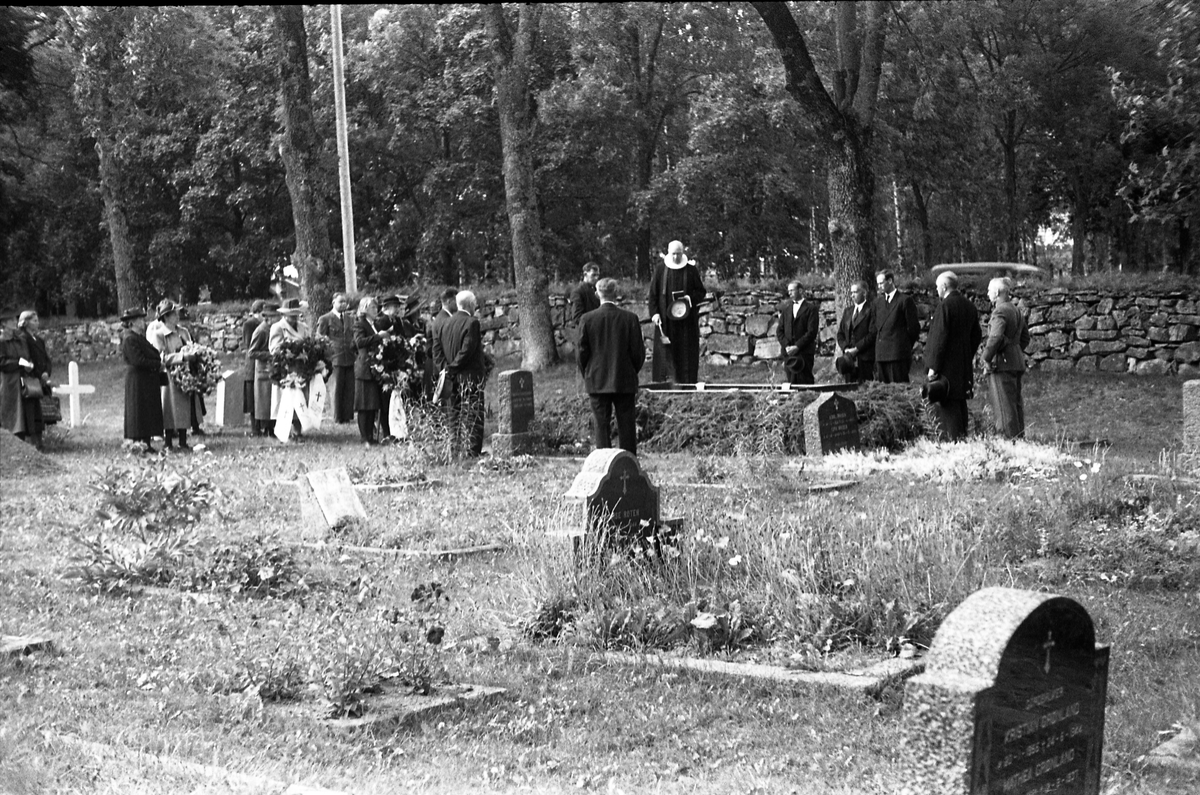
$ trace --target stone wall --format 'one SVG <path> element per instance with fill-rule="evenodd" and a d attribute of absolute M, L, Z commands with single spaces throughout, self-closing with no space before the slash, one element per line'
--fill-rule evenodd
<path fill-rule="evenodd" d="M 1200 301 L 1181 291 L 1132 296 L 1111 291 L 1050 287 L 1035 291 L 1025 289 L 1019 302 L 1028 316 L 1032 340 L 1028 350 L 1033 368 L 1055 371 L 1073 370 L 1200 376 Z M 715 300 L 701 308 L 702 357 L 713 366 L 738 362 L 768 364 L 781 356 L 774 334 L 777 321 L 775 309 L 785 295 L 773 290 L 745 289 L 716 294 Z M 45 329 L 48 346 L 55 361 L 90 361 L 119 357 L 120 322 L 93 321 Z M 485 342 L 498 357 L 519 350 L 519 314 L 514 295 L 484 302 L 480 313 Z M 206 314 L 190 324 L 198 341 L 228 353 L 240 352 L 242 315 Z M 816 293 L 823 313 L 817 370 L 828 372 L 835 352 L 836 319 L 832 292 Z M 564 355 L 572 355 L 570 308 L 563 295 L 551 295 L 551 315 L 557 341 Z M 922 340 L 937 297 L 930 292 L 914 292 L 922 319 Z M 644 300 L 622 302 L 642 319 L 647 338 L 653 332 Z M 979 309 L 985 328 L 990 308 L 985 296 L 969 294 Z"/>

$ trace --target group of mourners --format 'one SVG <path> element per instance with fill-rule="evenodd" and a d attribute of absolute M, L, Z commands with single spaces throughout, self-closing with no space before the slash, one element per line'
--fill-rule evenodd
<path fill-rule="evenodd" d="M 350 298 L 344 293 L 334 294 L 331 310 L 317 319 L 316 335 L 324 340 L 329 359 L 318 362 L 313 375 L 326 385 L 332 417 L 337 424 L 356 421 L 361 441 L 367 446 L 401 440 L 408 431 L 391 427 L 389 407 L 393 392 L 409 406 L 426 401 L 444 411 L 455 455 L 478 456 L 482 451 L 486 362 L 474 293 L 448 289 L 440 295 L 440 309 L 422 326 L 418 296 L 361 297 L 355 312 L 350 312 Z M 191 339 L 178 323 L 180 308 L 168 299 L 159 304 L 154 322 L 148 324 L 146 311 L 134 307 L 120 316 L 125 328 L 121 348 L 126 365 L 124 435 L 139 451 L 154 452 L 153 439 L 162 437 L 166 449 L 188 450 L 187 432 L 204 410 L 201 396 L 180 391 L 172 373 L 172 365 L 187 363 L 192 355 L 182 349 Z M 272 359 L 287 342 L 314 336 L 302 317 L 305 306 L 295 298 L 277 302 L 255 300 L 241 330 L 246 357 L 242 400 L 254 436 L 280 435 L 277 423 L 289 421 L 281 413 L 281 388 L 287 386 Z M 398 380 L 380 371 L 378 353 L 389 340 L 399 340 L 406 360 L 415 366 Z M 280 438 L 301 439 L 300 421 L 293 415 Z"/>

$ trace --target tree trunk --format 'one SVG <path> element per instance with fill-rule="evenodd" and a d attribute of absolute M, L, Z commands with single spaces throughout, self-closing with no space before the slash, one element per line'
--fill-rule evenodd
<path fill-rule="evenodd" d="M 1017 147 L 1016 114 L 1014 110 L 1005 113 L 1003 133 L 998 136 L 1002 148 L 1004 172 L 1005 224 L 1001 256 L 1004 261 L 1013 261 L 1016 257 L 1018 232 L 1017 193 Z"/>
<path fill-rule="evenodd" d="M 133 265 L 134 261 L 133 248 L 124 204 L 120 196 L 120 167 L 113 152 L 114 143 L 102 134 L 97 137 L 96 148 L 99 158 L 99 177 L 105 217 L 112 249 L 119 311 L 142 306 Z"/>
<path fill-rule="evenodd" d="M 913 194 L 917 220 L 920 231 L 922 258 L 922 268 L 927 271 L 933 267 L 933 241 L 929 221 L 928 204 L 920 185 L 914 180 L 910 180 L 910 186 Z"/>
<path fill-rule="evenodd" d="M 496 102 L 500 124 L 507 214 L 511 231 L 513 266 L 519 305 L 524 369 L 540 371 L 556 363 L 558 359 L 549 305 L 549 285 L 544 266 L 538 198 L 534 177 L 533 144 L 536 116 L 529 84 L 529 70 L 542 10 L 535 4 L 521 4 L 516 31 L 510 31 L 501 4 L 486 6 L 488 25 L 492 40 Z"/>
<path fill-rule="evenodd" d="M 280 152 L 285 168 L 285 177 L 291 202 L 295 235 L 295 248 L 292 261 L 299 274 L 302 298 L 308 302 L 309 327 L 314 329 L 317 317 L 328 309 L 334 289 L 330 267 L 335 257 L 328 235 L 329 212 L 322 186 L 325 181 L 319 163 L 320 141 L 312 114 L 312 95 L 302 6 L 271 6 L 279 46 L 278 57 L 284 129 L 280 139 Z"/>
<path fill-rule="evenodd" d="M 826 153 L 827 185 L 830 205 L 828 227 L 833 259 L 837 317 L 848 303 L 849 289 L 853 283 L 860 280 L 871 286 L 874 282 L 875 263 L 877 255 L 873 221 L 874 176 L 862 144 L 848 136 L 841 141 L 841 148 Z"/>

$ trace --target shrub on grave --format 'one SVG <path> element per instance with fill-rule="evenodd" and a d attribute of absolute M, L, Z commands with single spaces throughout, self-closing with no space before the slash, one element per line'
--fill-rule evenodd
<path fill-rule="evenodd" d="M 803 412 L 816 397 L 813 393 L 713 392 L 702 394 L 665 394 L 642 389 L 637 397 L 637 424 L 639 449 L 658 452 L 688 451 L 722 455 L 749 453 L 798 455 L 805 452 Z M 926 434 L 927 425 L 919 390 L 914 385 L 869 383 L 850 394 L 856 405 L 863 447 L 896 450 Z M 591 412 L 586 395 L 555 395 L 539 405 L 531 428 L 548 451 L 575 452 L 589 448 Z"/>

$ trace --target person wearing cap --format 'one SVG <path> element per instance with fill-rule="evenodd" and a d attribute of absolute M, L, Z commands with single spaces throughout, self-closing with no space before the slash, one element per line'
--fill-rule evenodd
<path fill-rule="evenodd" d="M 839 324 L 836 341 L 843 354 L 836 360 L 836 367 L 846 383 L 861 383 L 872 380 L 874 375 L 874 353 L 875 343 L 872 331 L 872 306 L 867 300 L 867 287 L 864 281 L 855 281 L 850 288 L 850 304 L 844 311 Z"/>
<path fill-rule="evenodd" d="M 139 308 L 129 308 L 120 317 L 124 329 L 121 344 L 121 352 L 126 365 L 124 407 L 124 438 L 136 444 L 139 452 L 152 453 L 157 452 L 152 445 L 152 437 L 164 435 L 163 405 L 160 390 L 163 367 L 161 355 L 145 336 L 147 326 L 145 311 Z"/>
<path fill-rule="evenodd" d="M 988 288 L 988 296 L 994 307 L 989 321 L 988 336 L 982 354 L 985 369 L 988 374 L 990 403 L 996 430 L 1001 435 L 1010 439 L 1023 438 L 1025 430 L 1022 391 L 1023 375 L 1026 369 L 1024 350 L 1029 344 L 1030 338 L 1026 321 L 1011 299 L 1011 280 L 1005 277 L 991 279 Z"/>
<path fill-rule="evenodd" d="M 787 287 L 789 298 L 780 304 L 778 308 L 780 319 L 776 329 L 776 334 L 784 359 L 785 370 L 791 384 L 814 384 L 813 371 L 819 325 L 819 313 L 816 301 L 805 298 L 802 285 L 797 281 L 791 281 Z"/>
<path fill-rule="evenodd" d="M 174 440 L 178 442 L 177 449 L 182 452 L 191 451 L 187 441 L 187 433 L 192 424 L 192 397 L 181 389 L 169 370 L 171 366 L 183 364 L 191 360 L 191 354 L 183 354 L 182 347 L 191 341 L 185 329 L 179 327 L 179 306 L 167 297 L 159 303 L 156 310 L 156 321 L 146 327 L 146 337 L 160 355 L 167 374 L 167 383 L 160 388 L 163 407 L 164 447 L 169 450 L 175 449 Z"/>
<path fill-rule="evenodd" d="M 41 449 L 42 425 L 40 407 L 40 393 L 30 397 L 22 385 L 31 383 L 39 385 L 35 364 L 25 339 L 17 327 L 18 314 L 14 309 L 0 312 L 3 328 L 0 332 L 0 426 L 18 437 Z"/>
<path fill-rule="evenodd" d="M 577 329 L 584 314 L 599 308 L 601 301 L 597 294 L 596 284 L 600 277 L 600 267 L 595 261 L 589 261 L 583 267 L 582 280 L 572 291 L 569 298 L 572 309 L 572 323 Z"/>
<path fill-rule="evenodd" d="M 377 326 L 379 316 L 377 299 L 367 296 L 360 300 L 354 323 L 354 344 L 356 355 L 354 367 L 355 387 L 354 407 L 361 439 L 366 446 L 376 445 L 390 436 L 389 422 L 383 398 L 382 388 L 371 368 L 371 362 L 383 342 L 391 336 L 390 332 Z M 381 436 L 376 433 L 377 419 L 380 425 Z"/>
<path fill-rule="evenodd" d="M 600 306 L 584 315 L 580 321 L 578 366 L 588 395 L 593 415 L 593 448 L 600 449 L 611 447 L 610 422 L 615 412 L 620 447 L 636 455 L 636 395 L 639 383 L 638 374 L 645 360 L 645 347 L 637 314 L 616 306 L 617 284 L 613 278 L 597 280 L 596 287 Z"/>
<path fill-rule="evenodd" d="M 982 339 L 978 313 L 974 305 L 958 291 L 958 277 L 948 270 L 937 277 L 936 286 L 940 301 L 931 318 L 924 354 L 927 371 L 927 383 L 924 391 L 939 425 L 939 437 L 949 442 L 966 438 L 969 421 L 967 401 L 973 396 L 974 380 L 974 357 Z"/>
<path fill-rule="evenodd" d="M 873 306 L 871 333 L 875 340 L 875 380 L 885 383 L 909 383 L 913 348 L 919 338 L 920 326 L 916 305 L 911 296 L 896 289 L 894 273 L 890 270 L 883 270 L 876 274 L 878 293 Z"/>
<path fill-rule="evenodd" d="M 316 334 L 330 341 L 332 371 L 329 381 L 329 398 L 333 408 L 333 415 L 335 423 L 347 423 L 354 419 L 356 350 L 354 344 L 354 315 L 349 312 L 349 297 L 340 291 L 333 296 L 331 311 L 321 316 L 317 321 Z"/>
<path fill-rule="evenodd" d="M 249 311 L 241 326 L 242 334 L 242 350 L 248 353 L 254 332 L 262 322 L 262 312 L 266 302 L 262 299 L 257 299 L 252 302 Z M 255 374 L 255 360 L 247 355 L 243 370 L 243 413 L 251 416 L 251 421 L 253 424 L 255 388 L 254 390 Z"/>
<path fill-rule="evenodd" d="M 662 264 L 657 267 L 651 281 L 648 296 L 648 310 L 655 327 L 653 377 L 658 381 L 667 376 L 661 363 L 670 362 L 674 381 L 681 383 L 694 383 L 698 381 L 700 336 L 699 329 L 699 305 L 704 302 L 707 294 L 698 267 L 688 259 L 681 241 L 675 240 L 670 243 Z"/>
<path fill-rule="evenodd" d="M 455 455 L 480 456 L 482 448 L 484 413 L 484 393 L 486 369 L 480 323 L 476 317 L 477 299 L 471 291 L 460 291 L 456 297 L 457 311 L 439 328 L 440 344 L 446 360 L 445 369 L 449 387 L 444 405 L 452 437 L 451 449 Z"/>
<path fill-rule="evenodd" d="M 271 379 L 271 356 L 269 345 L 271 329 L 279 317 L 279 304 L 267 303 L 262 307 L 262 320 L 252 334 L 251 341 L 247 349 L 248 360 L 254 363 L 253 385 L 254 389 L 252 436 L 265 436 L 273 433 L 274 408 L 272 398 L 273 383 Z"/>

